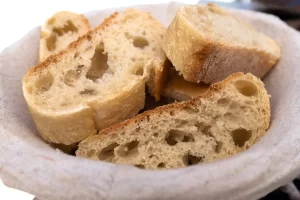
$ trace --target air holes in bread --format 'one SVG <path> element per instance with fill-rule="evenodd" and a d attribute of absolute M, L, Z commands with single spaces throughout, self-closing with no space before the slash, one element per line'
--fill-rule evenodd
<path fill-rule="evenodd" d="M 46 40 L 46 46 L 49 51 L 54 51 L 52 50 L 56 49 L 56 45 L 57 37 L 55 34 L 51 34 Z"/>
<path fill-rule="evenodd" d="M 87 73 L 86 78 L 90 79 L 95 82 L 96 80 L 100 78 L 106 73 L 108 69 L 108 65 L 107 62 L 108 58 L 106 54 L 104 54 L 104 49 L 103 44 L 99 44 L 96 49 L 93 57 L 91 61 L 91 66 Z"/>
<path fill-rule="evenodd" d="M 53 76 L 49 73 L 48 73 L 44 75 L 43 75 L 36 81 L 35 86 L 36 87 L 38 92 L 45 92 L 49 90 L 53 84 L 54 80 Z"/>
<path fill-rule="evenodd" d="M 78 28 L 71 22 L 73 21 L 67 20 L 67 23 L 62 27 L 58 27 L 60 28 L 55 27 L 53 28 L 53 32 L 57 34 L 59 36 L 60 36 L 66 33 L 73 32 L 78 32 Z"/>
<path fill-rule="evenodd" d="M 142 67 L 138 67 L 140 66 L 136 67 L 136 71 L 134 73 L 135 75 L 142 76 L 144 73 L 144 68 Z"/>
<path fill-rule="evenodd" d="M 174 146 L 175 145 L 179 142 L 193 142 L 194 140 L 194 138 L 192 134 L 191 133 L 187 133 L 183 131 L 179 130 L 170 130 L 166 135 L 165 140 L 170 146 Z"/>
<path fill-rule="evenodd" d="M 145 169 L 145 166 L 141 164 L 137 164 L 137 165 L 134 166 L 141 169 Z"/>
<path fill-rule="evenodd" d="M 170 116 L 174 116 L 175 115 L 175 111 L 173 110 L 170 111 Z"/>
<path fill-rule="evenodd" d="M 82 91 L 79 93 L 82 95 L 95 95 L 96 94 L 95 90 L 91 89 L 86 89 Z"/>
<path fill-rule="evenodd" d="M 59 105 L 63 107 L 64 107 L 68 105 L 68 103 L 67 102 L 63 102 Z"/>
<path fill-rule="evenodd" d="M 149 42 L 143 37 L 133 37 L 133 45 L 138 48 L 143 48 L 149 45 Z"/>
<path fill-rule="evenodd" d="M 149 155 L 148 158 L 151 159 L 155 156 L 153 155 Z M 152 148 L 151 149 L 152 151 Z"/>
<path fill-rule="evenodd" d="M 64 78 L 64 83 L 69 86 L 72 87 L 74 86 L 74 84 L 79 78 L 81 74 L 83 65 L 79 65 L 76 70 L 69 70 L 65 73 Z"/>
<path fill-rule="evenodd" d="M 189 133 L 185 135 L 184 134 L 182 141 L 183 142 L 191 142 L 195 141 L 193 136 L 191 136 L 193 135 Z"/>
<path fill-rule="evenodd" d="M 228 104 L 230 102 L 229 99 L 225 98 L 222 98 L 218 100 L 217 103 L 219 106 L 224 106 Z"/>
<path fill-rule="evenodd" d="M 155 137 L 158 137 L 159 134 L 156 132 L 152 135 Z"/>
<path fill-rule="evenodd" d="M 102 150 L 98 155 L 99 160 L 103 160 L 111 162 L 115 156 L 114 151 L 115 148 L 119 146 L 117 143 L 113 143 L 104 148 Z"/>
<path fill-rule="evenodd" d="M 87 155 L 88 159 L 89 158 L 95 155 L 96 151 L 94 150 L 89 150 L 86 155 Z"/>
<path fill-rule="evenodd" d="M 78 52 L 77 51 L 74 55 L 74 59 L 75 58 L 79 57 L 80 53 Z"/>
<path fill-rule="evenodd" d="M 216 143 L 217 143 L 215 147 L 215 151 L 216 153 L 220 153 L 223 146 L 223 142 L 219 141 L 216 141 Z"/>
<path fill-rule="evenodd" d="M 177 127 L 181 127 L 189 123 L 187 122 L 189 121 L 185 120 L 179 119 L 175 119 L 175 123 Z"/>
<path fill-rule="evenodd" d="M 249 97 L 254 96 L 258 94 L 258 90 L 256 85 L 253 83 L 249 81 L 245 80 L 239 80 L 235 82 L 235 86 L 238 91 L 243 95 Z"/>
<path fill-rule="evenodd" d="M 190 155 L 189 153 L 183 157 L 183 161 L 186 166 L 189 166 L 194 165 L 200 163 L 203 158 L 201 157 L 196 156 L 192 155 Z"/>
<path fill-rule="evenodd" d="M 49 51 L 52 51 L 57 48 L 56 47 L 57 36 L 62 36 L 64 34 L 71 32 L 78 32 L 78 28 L 69 20 L 67 20 L 67 23 L 62 27 L 54 27 L 52 31 L 53 32 L 46 40 L 46 46 Z M 53 22 L 49 20 L 48 23 L 51 22 L 51 23 Z M 55 18 L 51 18 L 53 19 L 54 22 L 55 20 Z"/>
<path fill-rule="evenodd" d="M 234 142 L 236 146 L 241 147 L 243 147 L 248 140 L 252 137 L 252 132 L 250 129 L 249 131 L 243 128 L 238 128 L 240 129 L 233 130 L 231 134 Z"/>
<path fill-rule="evenodd" d="M 239 104 L 235 102 L 232 102 L 230 105 L 228 112 L 233 113 L 237 112 L 240 108 Z"/>
<path fill-rule="evenodd" d="M 132 38 L 130 34 L 127 32 L 124 33 L 124 34 L 127 39 L 128 39 Z"/>
<path fill-rule="evenodd" d="M 211 135 L 210 131 L 211 127 L 210 125 L 206 125 L 202 123 L 196 123 L 195 126 L 197 127 L 198 131 L 200 131 L 205 135 L 210 136 Z"/>
<path fill-rule="evenodd" d="M 132 156 L 136 154 L 137 153 L 138 153 L 137 149 L 139 142 L 135 140 L 133 141 L 132 141 L 126 144 L 122 145 L 121 144 L 117 151 L 118 155 L 122 157 L 127 156 Z"/>
<path fill-rule="evenodd" d="M 165 168 L 165 163 L 162 162 L 158 164 L 157 167 L 158 168 Z"/>
<path fill-rule="evenodd" d="M 193 114 L 198 113 L 198 110 L 194 108 L 193 108 L 190 106 L 184 106 L 186 107 L 181 108 L 189 114 Z"/>

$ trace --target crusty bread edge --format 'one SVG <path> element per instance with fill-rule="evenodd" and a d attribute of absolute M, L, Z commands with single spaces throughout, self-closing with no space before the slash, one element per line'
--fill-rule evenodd
<path fill-rule="evenodd" d="M 169 104 L 155 108 L 156 109 L 146 111 L 130 119 L 124 121 L 120 123 L 114 125 L 102 130 L 99 133 L 98 132 L 99 136 L 105 134 L 110 134 L 123 129 L 127 126 L 135 123 L 138 121 L 145 121 L 149 115 L 158 114 L 156 113 L 161 113 L 167 110 L 169 111 L 173 110 L 180 109 L 186 106 L 195 106 L 200 99 L 203 99 L 208 98 L 214 94 L 214 92 L 218 91 L 223 88 L 227 86 L 230 82 L 241 77 L 246 74 L 241 72 L 237 72 L 228 76 L 227 78 L 222 81 L 219 82 L 211 85 L 210 87 L 205 93 L 198 96 L 188 101 L 179 102 L 175 103 Z M 83 143 L 91 138 L 91 140 L 93 136 L 91 136 L 81 142 Z M 268 120 L 270 123 L 270 116 Z M 79 143 L 79 147 L 80 145 L 82 143 Z"/>
<path fill-rule="evenodd" d="M 172 61 L 175 68 L 183 74 L 184 79 L 188 81 L 197 83 L 203 81 L 206 83 L 215 83 L 223 79 L 217 79 L 218 75 L 212 75 L 215 73 L 210 73 L 209 77 L 206 73 L 210 70 L 208 60 L 213 55 L 218 55 L 218 51 L 226 52 L 226 49 L 233 49 L 237 52 L 242 51 L 246 51 L 255 52 L 257 56 L 264 58 L 264 63 L 260 65 L 262 69 L 260 74 L 257 74 L 253 71 L 245 71 L 245 73 L 252 73 L 259 78 L 263 78 L 276 64 L 279 60 L 281 55 L 280 48 L 276 41 L 262 33 L 266 38 L 272 41 L 274 47 L 276 47 L 278 51 L 278 57 L 270 53 L 257 48 L 242 47 L 225 42 L 219 42 L 217 43 L 212 41 L 208 38 L 204 38 L 203 34 L 199 33 L 199 31 L 182 15 L 180 13 L 183 7 L 176 13 L 176 15 L 169 26 L 166 32 L 163 43 L 163 48 L 166 53 L 167 57 Z M 177 53 L 173 50 L 177 45 L 182 47 L 186 47 L 185 50 L 189 53 L 185 55 L 195 55 L 183 58 L 179 58 Z M 213 4 L 207 4 L 214 9 L 218 9 L 221 12 L 225 14 L 231 15 L 230 13 L 218 7 Z M 176 29 L 183 26 L 185 28 L 180 30 L 186 37 L 182 36 L 178 38 Z M 250 28 L 253 29 L 248 23 L 242 20 L 238 19 L 241 23 Z M 190 43 L 186 42 L 185 38 L 193 38 L 194 41 Z M 189 60 L 188 66 L 186 62 L 180 60 Z M 177 44 L 174 43 L 174 38 L 179 40 L 176 40 Z M 195 37 L 190 37 L 189 35 L 193 35 Z M 180 67 L 177 65 L 182 65 Z"/>

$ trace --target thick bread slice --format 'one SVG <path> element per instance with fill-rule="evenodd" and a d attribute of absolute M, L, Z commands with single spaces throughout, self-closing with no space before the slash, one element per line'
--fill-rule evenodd
<path fill-rule="evenodd" d="M 68 46 L 68 48 L 50 57 L 29 71 L 23 79 L 23 93 L 37 127 L 42 137 L 46 140 L 53 143 L 72 144 L 80 141 L 106 127 L 136 115 L 144 107 L 145 95 L 145 83 L 148 79 L 150 71 L 156 71 L 163 67 L 165 56 L 156 39 L 161 39 L 162 33 L 160 24 L 147 13 L 129 8 L 121 14 L 116 13 L 112 15 L 93 31 L 89 32 Z"/>
<path fill-rule="evenodd" d="M 174 68 L 171 68 L 169 74 L 169 78 L 165 86 L 161 95 L 175 101 L 184 101 L 189 100 L 195 97 L 205 93 L 208 89 L 209 85 L 202 82 L 200 83 L 195 83 L 186 81 L 181 75 L 179 75 L 177 71 L 176 72 Z"/>
<path fill-rule="evenodd" d="M 39 61 L 41 62 L 45 60 L 49 56 L 60 51 L 68 46 L 71 42 L 75 41 L 79 37 L 86 33 L 90 30 L 89 21 L 83 15 L 71 12 L 66 11 L 62 11 L 56 13 L 43 24 L 41 28 L 40 44 L 39 53 Z"/>
<path fill-rule="evenodd" d="M 266 73 L 273 67 L 280 57 L 280 49 L 274 40 L 259 32 L 245 22 L 233 16 L 226 11 L 212 4 L 205 6 L 183 6 L 178 12 L 170 25 L 164 38 L 163 48 L 167 56 L 178 71 L 183 74 L 185 80 L 193 82 L 199 82 L 203 81 L 209 84 L 222 80 L 229 75 L 236 72 L 252 73 L 259 78 L 263 78 Z"/>
<path fill-rule="evenodd" d="M 147 84 L 148 88 L 148 92 L 158 100 L 160 99 L 160 94 L 165 82 L 167 75 L 167 71 L 164 70 L 170 65 L 170 61 L 167 58 L 161 46 L 163 37 L 166 31 L 166 29 L 159 21 L 155 19 L 148 13 L 133 9 L 128 9 L 123 15 L 123 20 L 119 20 L 114 26 L 114 31 L 110 32 L 106 32 L 102 35 L 109 41 L 112 51 L 115 51 L 116 56 L 112 57 L 112 61 L 121 64 L 125 62 L 126 63 L 134 68 L 136 74 L 142 74 L 146 64 L 150 62 L 149 70 L 150 68 Z"/>
<path fill-rule="evenodd" d="M 147 111 L 133 118 L 103 130 L 97 135 L 91 136 L 80 143 L 75 155 L 97 160 L 102 160 L 116 163 L 129 164 L 148 169 L 165 168 L 177 168 L 204 162 L 210 162 L 218 159 L 222 159 L 242 151 L 248 148 L 261 138 L 265 134 L 270 122 L 270 108 L 269 97 L 262 81 L 251 74 L 236 73 L 230 76 L 223 81 L 212 85 L 206 93 L 189 101 L 171 104 Z"/>

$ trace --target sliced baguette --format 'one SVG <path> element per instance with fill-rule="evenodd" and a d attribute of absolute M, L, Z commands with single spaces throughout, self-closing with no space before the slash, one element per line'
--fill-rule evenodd
<path fill-rule="evenodd" d="M 75 41 L 78 37 L 83 35 L 88 32 L 90 28 L 88 20 L 83 15 L 71 12 L 66 11 L 62 11 L 56 13 L 52 16 L 42 25 L 41 30 L 40 42 L 39 55 L 39 61 L 41 62 L 45 60 L 49 56 L 60 51 L 68 46 L 71 42 Z"/>
<path fill-rule="evenodd" d="M 162 36 L 165 30 L 159 22 L 146 13 L 138 10 L 129 9 L 120 14 L 116 13 L 108 18 L 97 28 L 81 37 L 70 45 L 64 50 L 50 57 L 29 71 L 23 79 L 23 93 L 28 106 L 40 134 L 46 141 L 68 145 L 78 142 L 106 127 L 136 115 L 144 107 L 145 95 L 145 83 L 149 78 L 149 72 L 157 74 L 157 70 L 162 72 L 166 57 L 159 45 Z M 153 91 L 158 91 L 153 81 Z"/>
<path fill-rule="evenodd" d="M 276 64 L 280 57 L 280 49 L 276 42 L 262 33 L 258 32 L 251 26 L 245 22 L 233 16 L 226 11 L 212 4 L 206 6 L 202 5 L 192 6 L 183 6 L 178 12 L 168 28 L 164 38 L 163 47 L 167 56 L 175 67 L 183 76 L 185 80 L 192 82 L 204 82 L 208 84 L 214 83 L 222 80 L 229 75 L 236 72 L 252 73 L 259 78 L 263 78 L 266 73 Z"/>
<path fill-rule="evenodd" d="M 208 162 L 229 157 L 248 148 L 256 142 L 265 134 L 270 122 L 270 110 L 269 97 L 262 81 L 251 74 L 235 73 L 217 84 L 213 84 L 206 93 L 189 101 L 171 104 L 147 111 L 133 118 L 100 131 L 98 135 L 91 136 L 80 143 L 75 155 L 92 159 L 124 164 L 134 165 L 138 167 L 150 169 L 165 168 L 177 168 L 204 162 Z"/>
<path fill-rule="evenodd" d="M 202 82 L 200 83 L 195 83 L 186 81 L 183 77 L 178 74 L 174 68 L 171 68 L 169 74 L 169 79 L 168 79 L 161 95 L 170 99 L 171 100 L 180 101 L 184 101 L 189 100 L 195 97 L 205 93 L 208 89 L 209 85 Z"/>

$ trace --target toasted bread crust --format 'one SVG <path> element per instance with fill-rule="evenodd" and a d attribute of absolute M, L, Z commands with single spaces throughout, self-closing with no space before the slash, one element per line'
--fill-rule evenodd
<path fill-rule="evenodd" d="M 249 46 L 245 44 L 233 44 L 225 39 L 219 40 L 209 31 L 214 31 L 206 27 L 202 30 L 194 25 L 191 20 L 187 18 L 183 7 L 176 15 L 167 30 L 166 36 L 164 37 L 163 48 L 176 69 L 182 73 L 185 80 L 192 82 L 204 82 L 208 84 L 214 83 L 220 81 L 229 75 L 236 72 L 252 73 L 259 78 L 263 78 L 278 61 L 280 58 L 280 50 L 278 45 L 270 38 L 263 36 L 263 40 L 269 45 L 268 50 L 265 49 L 260 46 Z M 226 12 L 214 5 L 209 5 L 203 9 L 211 10 L 222 15 L 231 16 Z M 258 34 L 251 26 L 239 19 L 234 19 L 242 26 Z M 206 28 L 209 30 L 205 34 Z M 211 15 L 206 13 L 202 15 Z"/>
<path fill-rule="evenodd" d="M 145 121 L 149 115 L 151 115 L 168 111 L 176 110 L 182 108 L 186 106 L 195 106 L 200 99 L 209 98 L 215 92 L 222 89 L 223 88 L 230 82 L 244 75 L 243 73 L 236 73 L 227 77 L 226 79 L 219 83 L 212 84 L 206 93 L 203 94 L 188 101 L 186 101 L 175 103 L 169 104 L 155 108 L 156 109 L 146 111 L 130 119 L 126 120 L 122 122 L 109 127 L 100 131 L 99 134 L 113 134 L 113 133 L 123 129 L 127 126 L 134 123 L 141 121 Z"/>
<path fill-rule="evenodd" d="M 133 118 L 112 126 L 99 132 L 98 135 L 94 135 L 89 137 L 80 143 L 75 155 L 86 157 L 91 159 L 111 162 L 116 163 L 129 164 L 148 169 L 171 168 L 175 168 L 182 167 L 204 162 L 209 162 L 225 158 L 245 150 L 251 146 L 264 136 L 270 124 L 270 104 L 268 95 L 263 83 L 251 74 L 236 73 L 231 75 L 224 80 L 211 86 L 207 92 L 191 100 L 158 107 L 153 110 L 147 111 Z"/>

